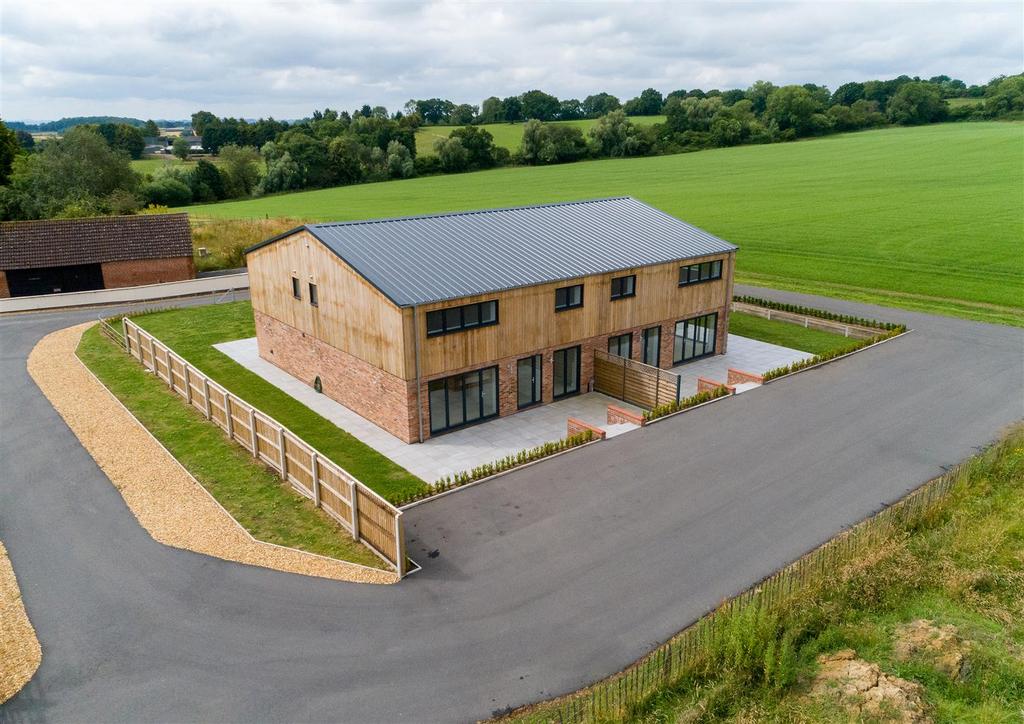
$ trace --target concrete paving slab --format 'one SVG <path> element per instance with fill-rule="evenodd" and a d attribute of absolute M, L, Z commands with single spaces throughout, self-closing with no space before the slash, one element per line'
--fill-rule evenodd
<path fill-rule="evenodd" d="M 671 371 L 681 376 L 680 397 L 687 397 L 697 393 L 697 378 L 702 377 L 726 383 L 728 367 L 756 374 L 762 374 L 768 370 L 787 365 L 814 356 L 809 353 L 732 334 L 729 334 L 726 354 L 701 359 L 674 366 Z"/>

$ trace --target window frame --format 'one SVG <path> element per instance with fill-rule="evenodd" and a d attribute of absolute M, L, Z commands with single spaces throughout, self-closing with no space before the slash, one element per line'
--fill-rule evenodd
<path fill-rule="evenodd" d="M 610 301 L 629 298 L 636 296 L 636 274 L 631 274 L 612 278 L 610 283 L 611 289 Z M 629 293 L 623 293 L 621 288 L 624 280 L 631 280 Z M 616 282 L 619 282 L 619 293 L 615 293 Z"/>
<path fill-rule="evenodd" d="M 535 354 L 517 360 L 516 365 L 516 394 L 517 410 L 525 409 L 543 403 L 543 354 Z M 533 399 L 525 404 L 521 402 L 520 365 L 525 362 L 529 362 L 531 369 L 531 377 L 530 394 Z"/>
<path fill-rule="evenodd" d="M 312 282 L 308 282 L 308 287 L 310 306 L 318 308 L 319 307 L 318 288 L 316 283 Z"/>
<path fill-rule="evenodd" d="M 661 328 L 659 324 L 654 326 L 647 328 L 642 331 L 642 345 L 641 352 L 642 362 L 650 366 L 660 367 L 661 349 Z M 655 350 L 655 359 L 653 363 L 648 359 L 648 351 L 649 339 L 652 331 L 657 333 L 657 344 Z"/>
<path fill-rule="evenodd" d="M 500 320 L 498 299 L 492 299 L 479 302 L 427 311 L 424 316 L 425 320 L 426 336 L 429 338 L 473 330 L 479 328 L 497 325 Z M 473 308 L 476 314 L 476 321 L 466 325 L 466 308 Z M 484 321 L 484 311 L 485 307 L 493 304 L 494 313 L 493 320 Z M 431 320 L 441 319 L 440 326 L 434 326 L 432 331 Z M 454 326 L 449 327 L 449 317 L 458 320 Z"/>
<path fill-rule="evenodd" d="M 712 312 L 677 321 L 674 330 L 678 330 L 680 324 L 684 325 L 682 336 L 675 331 L 673 337 L 673 366 L 690 362 L 717 354 L 718 330 L 718 312 Z M 711 329 L 711 349 L 707 351 L 707 339 L 702 340 L 706 350 L 702 354 L 687 358 L 681 355 L 678 359 L 675 354 L 676 339 L 686 339 L 686 330 L 692 324 L 700 320 L 710 319 L 714 320 L 710 326 L 700 325 L 703 329 Z M 685 353 L 685 340 L 682 348 Z"/>
<path fill-rule="evenodd" d="M 566 398 L 580 394 L 581 390 L 581 369 L 582 345 L 574 345 L 569 347 L 556 350 L 552 353 L 552 390 L 553 394 L 552 399 L 555 400 Z M 564 392 L 558 395 L 554 394 L 554 383 L 557 354 L 561 352 L 566 353 L 571 350 L 576 350 L 576 385 L 574 391 Z M 565 371 L 569 368 L 563 363 L 563 382 L 566 378 Z"/>
<path fill-rule="evenodd" d="M 498 365 L 492 365 L 457 374 L 434 379 L 427 382 L 428 418 L 428 428 L 431 436 L 439 435 L 481 423 L 500 416 L 501 399 L 500 372 Z M 461 380 L 461 403 L 462 421 L 453 425 L 449 424 L 450 414 L 449 381 L 457 378 Z M 476 376 L 478 416 L 467 421 L 467 399 L 466 391 L 469 387 L 466 380 L 471 374 Z M 434 429 L 435 412 L 431 397 L 433 391 L 430 386 L 440 384 L 444 394 L 442 406 L 445 426 Z M 495 409 L 493 413 L 484 415 L 484 405 L 485 393 L 484 374 L 492 370 Z"/>
<path fill-rule="evenodd" d="M 633 345 L 633 335 L 631 332 L 621 333 L 622 334 L 610 335 L 608 338 L 608 353 L 626 359 L 632 359 Z M 621 342 L 624 336 L 627 338 L 627 354 L 625 355 L 618 354 L 618 352 L 612 352 L 610 348 L 614 342 L 617 348 L 621 350 Z"/>
<path fill-rule="evenodd" d="M 584 285 L 581 283 L 562 287 L 555 288 L 555 312 L 561 312 L 584 307 Z M 559 292 L 565 292 L 566 299 L 568 300 L 570 291 L 579 288 L 579 299 L 578 303 L 574 304 L 567 302 L 563 305 L 559 305 L 558 298 Z"/>
<path fill-rule="evenodd" d="M 300 279 L 296 276 L 291 276 L 292 288 L 292 294 L 293 298 L 298 300 L 302 300 L 302 292 L 301 283 Z"/>
<path fill-rule="evenodd" d="M 688 264 L 679 267 L 679 277 L 678 286 L 692 286 L 698 284 L 721 280 L 722 278 L 724 263 L 724 259 L 713 259 L 707 261 Z M 696 278 L 692 280 L 689 278 L 693 269 L 697 271 Z M 704 276 L 705 269 L 708 275 Z"/>

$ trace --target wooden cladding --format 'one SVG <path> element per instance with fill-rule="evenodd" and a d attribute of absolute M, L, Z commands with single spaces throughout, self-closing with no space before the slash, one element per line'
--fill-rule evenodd
<path fill-rule="evenodd" d="M 299 493 L 310 499 L 345 528 L 351 535 L 396 568 L 401 577 L 406 573 L 404 529 L 400 511 L 281 424 L 252 405 L 237 397 L 202 373 L 132 321 L 123 319 L 126 350 L 209 420 L 225 431 L 229 438 L 277 473 Z"/>

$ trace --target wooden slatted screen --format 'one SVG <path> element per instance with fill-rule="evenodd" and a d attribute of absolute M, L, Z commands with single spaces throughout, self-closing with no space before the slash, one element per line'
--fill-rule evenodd
<path fill-rule="evenodd" d="M 596 391 L 648 409 L 676 401 L 679 391 L 679 376 L 674 373 L 655 367 L 604 352 L 600 350 L 594 350 L 594 386 Z"/>

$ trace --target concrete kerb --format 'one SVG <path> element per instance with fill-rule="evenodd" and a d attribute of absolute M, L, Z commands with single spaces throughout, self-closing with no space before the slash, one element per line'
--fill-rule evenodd
<path fill-rule="evenodd" d="M 375 573 L 388 572 L 383 569 L 376 568 L 291 547 L 260 540 L 256 538 L 227 511 L 219 502 L 152 433 L 99 379 L 86 365 L 82 363 L 84 369 L 110 396 L 115 403 L 124 410 L 155 443 L 174 461 L 174 465 L 178 467 L 216 507 L 220 509 L 239 531 L 254 543 L 296 553 L 302 556 L 306 556 L 343 564 Z M 250 565 L 254 567 L 266 567 L 239 561 L 233 561 L 243 565 Z M 291 573 L 298 575 L 291 571 L 284 571 L 273 569 L 283 573 Z M 400 581 L 396 573 L 396 580 L 391 583 L 396 583 Z M 418 564 L 409 559 L 420 570 Z M 198 553 L 202 555 L 210 555 L 205 553 Z"/>

